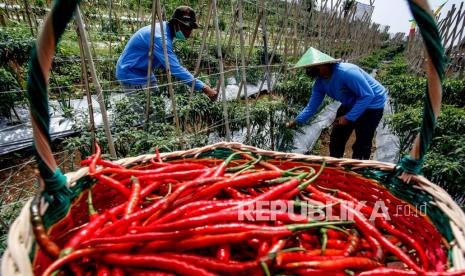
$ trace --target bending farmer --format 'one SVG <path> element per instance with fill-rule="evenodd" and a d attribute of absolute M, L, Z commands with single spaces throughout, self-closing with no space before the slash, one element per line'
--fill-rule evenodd
<path fill-rule="evenodd" d="M 116 77 L 125 89 L 131 90 L 147 88 L 147 81 L 149 57 L 151 26 L 146 26 L 137 31 L 130 39 L 123 52 L 118 60 L 116 68 Z M 196 16 L 194 10 L 186 6 L 180 6 L 175 10 L 171 19 L 167 22 L 163 22 L 168 59 L 172 75 L 190 85 L 195 81 L 194 90 L 202 90 L 210 99 L 214 100 L 217 96 L 217 92 L 201 81 L 197 79 L 181 65 L 176 55 L 173 50 L 173 40 L 176 38 L 183 41 L 190 37 L 192 30 L 199 27 L 196 21 Z M 154 39 L 152 69 L 161 68 L 165 69 L 165 61 L 161 34 L 160 23 L 157 23 L 155 29 L 155 35 Z M 150 77 L 153 84 L 157 83 L 153 72 Z"/>
<path fill-rule="evenodd" d="M 314 116 L 326 95 L 342 103 L 337 112 L 336 118 L 334 122 L 330 140 L 330 156 L 339 158 L 343 157 L 346 143 L 355 128 L 356 140 L 352 148 L 354 159 L 369 159 L 370 157 L 372 142 L 375 131 L 382 117 L 386 98 L 386 89 L 370 75 L 356 65 L 348 63 L 341 63 L 337 60 L 311 47 L 298 62 L 294 68 L 298 68 L 305 67 L 307 75 L 311 77 L 317 77 L 312 89 L 312 93 L 309 102 L 302 112 L 293 120 L 286 125 L 293 128 L 297 125 L 302 125 Z"/>

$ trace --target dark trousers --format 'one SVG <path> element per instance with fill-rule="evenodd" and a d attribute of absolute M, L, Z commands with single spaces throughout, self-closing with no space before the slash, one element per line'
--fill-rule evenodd
<path fill-rule="evenodd" d="M 330 141 L 330 156 L 338 158 L 343 157 L 346 144 L 354 129 L 355 128 L 356 140 L 352 147 L 353 151 L 352 159 L 362 159 L 366 160 L 370 158 L 373 136 L 374 138 L 375 131 L 383 115 L 383 108 L 378 109 L 366 109 L 364 113 L 354 122 L 352 122 L 345 126 L 334 126 L 332 130 Z M 352 107 L 341 105 L 337 112 L 336 117 L 342 116 L 349 112 Z"/>

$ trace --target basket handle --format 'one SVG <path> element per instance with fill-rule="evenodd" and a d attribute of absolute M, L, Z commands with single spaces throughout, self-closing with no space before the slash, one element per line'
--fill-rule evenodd
<path fill-rule="evenodd" d="M 424 99 L 424 105 L 422 125 L 419 133 L 416 137 L 409 155 L 402 158 L 398 165 L 398 174 L 404 182 L 409 182 L 412 176 L 419 174 L 424 160 L 425 155 L 431 144 L 436 123 L 437 117 L 439 116 L 442 98 L 442 83 L 444 78 L 445 72 L 444 66 L 445 62 L 444 48 L 442 44 L 436 21 L 426 0 L 408 0 L 409 7 L 416 21 L 426 49 L 427 57 L 425 61 L 427 68 L 427 78 L 428 76 L 426 96 Z"/>
<path fill-rule="evenodd" d="M 50 120 L 48 93 L 48 86 L 49 74 L 55 49 L 58 42 L 71 18 L 80 0 L 57 0 L 44 21 L 41 32 L 31 53 L 31 58 L 29 63 L 27 89 L 27 98 L 28 98 L 33 132 L 34 146 L 34 151 L 40 175 L 44 183 L 43 194 L 48 201 L 52 202 L 49 215 L 58 219 L 63 217 L 68 211 L 70 204 L 70 199 L 73 193 L 66 185 L 67 180 L 58 167 L 51 150 L 51 137 L 49 132 Z"/>

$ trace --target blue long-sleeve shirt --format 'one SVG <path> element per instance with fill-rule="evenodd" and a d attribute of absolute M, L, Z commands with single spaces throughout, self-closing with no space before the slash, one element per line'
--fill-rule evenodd
<path fill-rule="evenodd" d="M 116 72 L 116 78 L 121 82 L 129 84 L 147 84 L 147 72 L 149 60 L 149 50 L 150 44 L 151 26 L 147 26 L 138 30 L 130 39 L 123 52 L 117 61 Z M 182 66 L 173 50 L 173 35 L 168 27 L 167 22 L 163 22 L 169 64 L 172 75 L 190 85 L 194 79 L 193 75 Z M 155 29 L 155 36 L 153 48 L 153 54 L 152 69 L 162 68 L 166 70 L 162 42 L 160 24 L 157 22 Z M 195 79 L 195 90 L 201 90 L 205 85 L 202 81 Z M 151 79 L 152 82 L 156 82 L 155 76 L 152 72 Z"/>
<path fill-rule="evenodd" d="M 296 121 L 299 124 L 303 124 L 309 120 L 316 113 L 326 94 L 327 95 L 347 106 L 352 106 L 351 110 L 344 116 L 350 121 L 356 121 L 366 109 L 374 109 L 383 108 L 386 100 L 386 89 L 370 75 L 356 65 L 348 63 L 339 63 L 332 66 L 333 70 L 330 79 L 325 79 L 319 76 L 313 85 L 311 97 L 307 105 L 301 113 L 297 116 Z"/>

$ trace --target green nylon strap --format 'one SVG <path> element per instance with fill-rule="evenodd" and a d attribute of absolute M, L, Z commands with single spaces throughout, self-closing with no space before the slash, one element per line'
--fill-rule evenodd
<path fill-rule="evenodd" d="M 422 166 L 422 164 L 424 160 L 422 159 L 417 160 L 407 155 L 402 158 L 399 165 L 402 169 L 403 172 L 406 172 L 410 174 L 416 174 L 414 175 L 420 174 Z"/>
<path fill-rule="evenodd" d="M 31 53 L 28 72 L 27 95 L 29 101 L 32 121 L 38 131 L 40 137 L 42 134 L 46 139 L 50 147 L 51 145 L 51 138 L 49 132 L 50 128 L 50 117 L 47 84 L 48 80 L 45 79 L 46 72 L 42 72 L 38 57 L 42 49 L 37 49 L 37 43 Z M 38 164 L 38 168 L 45 184 L 44 194 L 45 198 L 49 200 L 50 206 L 47 210 L 45 217 L 56 221 L 64 216 L 68 211 L 73 194 L 66 186 L 66 179 L 59 169 L 55 171 L 47 166 L 38 152 L 34 144 L 35 153 L 35 157 Z M 54 3 L 50 14 L 53 28 L 53 35 L 55 39 L 55 48 L 67 25 L 71 19 L 79 1 L 77 0 L 57 0 Z M 51 60 L 46 62 L 52 62 Z"/>
<path fill-rule="evenodd" d="M 444 78 L 444 67 L 445 61 L 444 48 L 442 44 L 440 34 L 435 19 L 426 11 L 421 8 L 421 7 L 411 0 L 409 0 L 408 3 L 414 18 L 417 23 L 427 51 L 430 58 L 439 76 L 441 84 Z M 424 103 L 423 118 L 420 133 L 420 144 L 419 159 L 415 161 L 404 158 L 398 165 L 400 168 L 400 174 L 403 170 L 405 172 L 417 174 L 419 173 L 426 153 L 429 148 L 433 138 L 434 130 L 436 126 L 436 120 L 429 95 L 427 89 Z"/>

